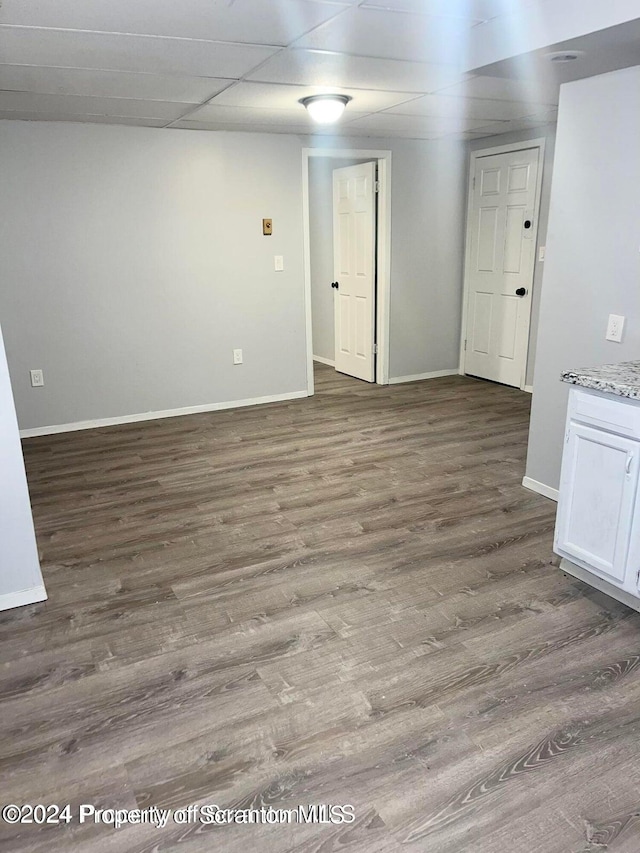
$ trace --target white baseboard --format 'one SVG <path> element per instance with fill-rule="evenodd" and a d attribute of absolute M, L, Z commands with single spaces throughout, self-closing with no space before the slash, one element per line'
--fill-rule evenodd
<path fill-rule="evenodd" d="M 43 584 L 33 588 L 12 593 L 0 594 L 0 611 L 6 610 L 26 605 L 43 601 L 47 599 L 47 593 Z"/>
<path fill-rule="evenodd" d="M 431 372 L 420 374 L 396 377 L 391 377 L 389 380 L 389 384 L 399 384 L 409 382 L 431 379 L 455 375 L 459 375 L 459 368 L 450 369 Z"/>
<path fill-rule="evenodd" d="M 528 393 L 532 394 L 533 392 L 533 385 L 525 385 L 523 390 Z"/>
<path fill-rule="evenodd" d="M 335 367 L 335 361 L 322 357 L 314 355 L 313 357 L 313 361 L 318 362 L 331 367 Z"/>
<path fill-rule="evenodd" d="M 20 438 L 26 438 L 126 424 L 186 415 L 211 412 L 234 408 L 299 399 L 308 396 L 308 391 L 300 391 L 248 399 L 224 402 L 159 411 L 128 415 L 117 417 L 83 421 L 20 430 Z"/>
<path fill-rule="evenodd" d="M 522 486 L 528 489 L 552 500 L 558 502 L 559 493 L 558 490 L 535 480 L 529 477 L 525 476 L 522 481 Z"/>

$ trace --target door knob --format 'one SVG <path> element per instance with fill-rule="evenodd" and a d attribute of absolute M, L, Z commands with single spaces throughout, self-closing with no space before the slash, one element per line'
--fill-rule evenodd
<path fill-rule="evenodd" d="M 336 281 L 331 283 L 331 287 L 337 289 L 339 288 L 339 282 Z"/>
<path fill-rule="evenodd" d="M 527 291 L 524 287 L 521 287 L 516 289 L 515 294 L 520 297 L 522 297 L 526 295 Z"/>

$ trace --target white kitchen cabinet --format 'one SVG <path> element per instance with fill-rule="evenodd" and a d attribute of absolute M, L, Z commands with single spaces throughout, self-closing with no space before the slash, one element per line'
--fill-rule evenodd
<path fill-rule="evenodd" d="M 640 568 L 640 501 L 639 488 L 640 456 L 640 406 L 637 401 L 580 388 L 571 388 L 564 446 L 554 549 L 562 558 L 563 569 L 635 608 L 640 609 L 638 577 Z"/>

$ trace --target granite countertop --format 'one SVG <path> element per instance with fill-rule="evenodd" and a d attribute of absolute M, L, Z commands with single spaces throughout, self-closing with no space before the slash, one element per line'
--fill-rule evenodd
<path fill-rule="evenodd" d="M 640 361 L 630 361 L 616 364 L 603 365 L 599 367 L 574 370 L 566 370 L 561 373 L 562 381 L 598 391 L 636 400 L 640 400 Z"/>

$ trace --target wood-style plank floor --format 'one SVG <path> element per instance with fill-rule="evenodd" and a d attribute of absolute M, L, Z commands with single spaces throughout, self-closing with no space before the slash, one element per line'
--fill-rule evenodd
<path fill-rule="evenodd" d="M 48 602 L 0 614 L 0 800 L 8 803 L 90 803 L 102 808 L 173 808 L 206 803 L 238 808 L 353 803 L 356 819 L 352 825 L 127 826 L 0 826 L 1 851 L 140 853 L 159 851 L 407 853 L 636 853 L 640 848 L 640 616 L 561 574 L 551 550 L 555 504 L 522 488 L 529 409 L 528 394 L 459 376 L 386 387 L 369 386 L 319 366 L 315 398 L 36 439 L 24 443 Z"/>

